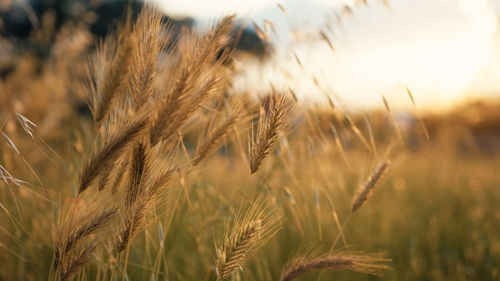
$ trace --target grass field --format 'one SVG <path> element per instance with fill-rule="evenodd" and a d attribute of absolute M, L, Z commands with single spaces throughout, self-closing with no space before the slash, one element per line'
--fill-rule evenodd
<path fill-rule="evenodd" d="M 498 106 L 466 105 L 454 111 L 431 115 L 412 113 L 412 125 L 401 124 L 387 102 L 387 111 L 352 113 L 333 105 L 321 106 L 299 101 L 289 89 L 265 93 L 260 98 L 232 91 L 231 80 L 237 73 L 232 61 L 238 54 L 226 47 L 233 28 L 233 18 L 228 16 L 207 32 L 184 31 L 174 47 L 170 47 L 159 16 L 148 9 L 134 23 L 126 22 L 97 50 L 89 49 L 85 31 L 71 28 L 58 44 L 59 49 L 44 60 L 21 54 L 12 72 L 0 81 L 0 114 L 1 120 L 0 171 L 0 280 L 487 280 L 500 279 L 500 259 L 500 144 Z M 81 104 L 88 98 L 90 113 Z"/>

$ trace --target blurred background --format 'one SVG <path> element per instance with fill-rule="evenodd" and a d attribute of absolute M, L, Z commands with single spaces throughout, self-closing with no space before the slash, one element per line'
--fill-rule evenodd
<path fill-rule="evenodd" d="M 382 94 L 397 108 L 407 108 L 410 104 L 405 91 L 405 86 L 411 89 L 418 105 L 424 110 L 443 110 L 470 101 L 495 99 L 500 97 L 500 34 L 499 28 L 500 0 L 449 0 L 427 1 L 405 0 L 392 1 L 378 0 L 371 1 L 363 0 L 350 1 L 334 0 L 240 1 L 222 0 L 212 1 L 190 0 L 150 0 L 150 4 L 156 5 L 176 27 L 183 26 L 206 27 L 226 14 L 235 14 L 245 31 L 238 47 L 252 55 L 241 58 L 242 71 L 234 81 L 236 89 L 258 93 L 267 91 L 272 87 L 283 89 L 293 88 L 298 96 L 323 103 L 325 95 L 332 97 L 337 104 L 352 109 L 383 107 Z M 91 33 L 96 36 L 104 36 L 110 25 L 120 17 L 128 2 L 132 4 L 134 12 L 139 12 L 142 1 L 95 0 L 91 1 L 65 0 L 2 0 L 0 7 L 0 30 L 5 37 L 14 38 L 21 45 L 50 18 L 55 29 L 59 29 L 67 22 L 79 25 L 89 25 Z M 3 57 L 1 71 L 5 72 L 9 64 L 5 62 L 8 46 L 2 46 Z"/>

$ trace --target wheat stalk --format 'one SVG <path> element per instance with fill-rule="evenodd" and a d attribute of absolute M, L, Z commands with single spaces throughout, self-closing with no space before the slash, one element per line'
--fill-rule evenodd
<path fill-rule="evenodd" d="M 124 153 L 124 154 L 118 162 L 119 163 L 116 167 L 115 165 L 114 167 L 116 171 L 113 182 L 111 186 L 113 195 L 117 191 L 122 182 L 122 180 L 124 176 L 127 171 L 127 169 L 129 162 L 130 157 L 130 153 Z"/>
<path fill-rule="evenodd" d="M 109 63 L 105 64 L 104 73 L 97 82 L 97 91 L 95 92 L 96 98 L 94 105 L 94 120 L 100 125 L 109 112 L 113 102 L 120 88 L 128 74 L 129 65 L 132 63 L 131 54 L 134 49 L 133 43 L 129 28 L 125 25 L 120 33 L 118 42 L 116 45 L 116 53 Z M 101 52 L 103 57 L 105 50 L 108 46 L 104 46 Z"/>
<path fill-rule="evenodd" d="M 100 230 L 116 217 L 117 213 L 117 208 L 110 208 L 93 215 L 89 215 L 77 221 L 75 224 L 78 227 L 69 229 L 69 234 L 59 238 L 54 255 L 54 269 L 59 268 L 63 263 L 64 259 L 80 241 L 92 234 L 96 233 Z"/>
<path fill-rule="evenodd" d="M 231 245 L 223 252 L 219 252 L 219 255 L 217 263 L 217 271 L 221 279 L 226 279 L 238 268 L 242 265 L 249 255 L 253 244 L 257 242 L 262 231 L 262 221 L 260 220 L 250 222 L 246 225 L 241 227 L 240 231 L 235 236 L 231 238 L 229 244 Z"/>
<path fill-rule="evenodd" d="M 396 132 L 397 137 L 401 145 L 404 146 L 405 142 L 402 134 L 397 123 L 393 113 L 385 97 L 385 96 L 382 95 L 383 102 L 386 109 L 390 118 L 391 123 L 393 126 Z"/>
<path fill-rule="evenodd" d="M 228 225 L 223 243 L 217 250 L 217 259 L 216 263 L 217 275 L 219 280 L 228 279 L 236 269 L 241 267 L 250 257 L 275 234 L 281 225 L 281 217 L 274 214 L 267 206 L 263 204 L 261 200 L 256 200 L 246 209 L 239 209 L 233 223 Z"/>
<path fill-rule="evenodd" d="M 198 88 L 190 90 L 179 88 L 173 98 L 166 100 L 163 106 L 158 107 L 158 113 L 153 122 L 151 127 L 150 134 L 151 145 L 154 145 L 163 139 L 168 139 L 176 135 L 177 130 L 199 109 L 201 103 L 214 93 L 220 91 L 222 86 L 222 81 L 217 77 L 211 77 L 206 81 L 202 83 Z"/>
<path fill-rule="evenodd" d="M 415 114 L 421 128 L 425 136 L 427 141 L 431 140 L 430 139 L 430 136 L 426 126 L 425 125 L 423 121 L 422 117 L 419 113 L 417 108 L 415 100 L 412 93 L 408 87 L 407 86 L 405 87 L 411 101 L 414 111 Z"/>
<path fill-rule="evenodd" d="M 200 145 L 197 146 L 192 162 L 193 166 L 197 165 L 211 153 L 217 149 L 220 145 L 232 126 L 236 123 L 237 117 L 235 116 L 229 116 L 224 122 L 214 129 L 209 132 Z"/>
<path fill-rule="evenodd" d="M 259 120 L 256 139 L 252 142 L 250 154 L 250 165 L 251 173 L 255 173 L 259 168 L 264 160 L 272 151 L 280 141 L 280 135 L 290 122 L 291 102 L 287 97 L 273 95 L 266 99 L 261 107 L 260 119 Z"/>
<path fill-rule="evenodd" d="M 162 21 L 161 14 L 157 11 L 152 9 L 148 9 L 141 13 L 135 23 L 131 35 L 136 45 L 136 51 L 133 55 L 133 59 L 131 64 L 129 88 L 129 92 L 134 108 L 136 111 L 144 105 L 149 99 L 153 92 L 153 83 L 158 74 L 158 59 L 163 49 L 163 42 L 169 38 L 164 38 L 162 31 L 165 27 Z"/>
<path fill-rule="evenodd" d="M 59 273 L 59 281 L 65 281 L 70 279 L 78 272 L 90 262 L 92 253 L 96 250 L 97 246 L 97 240 L 95 239 L 89 243 L 84 250 L 74 257 L 72 257 L 68 263 Z"/>
<path fill-rule="evenodd" d="M 168 80 L 166 97 L 160 100 L 159 105 L 155 108 L 155 112 L 152 118 L 152 125 L 150 131 L 150 140 L 152 146 L 156 145 L 159 141 L 171 138 L 175 136 L 177 131 L 199 108 L 202 103 L 215 94 L 224 92 L 228 85 L 227 77 L 225 77 L 225 69 L 222 65 L 223 61 L 229 58 L 230 52 L 224 52 L 222 57 L 218 60 L 218 56 L 222 48 L 226 45 L 229 34 L 233 28 L 233 24 L 234 16 L 228 16 L 221 20 L 212 32 L 201 38 L 190 34 L 181 37 L 181 40 L 177 46 L 178 55 L 172 73 L 172 78 Z"/>
<path fill-rule="evenodd" d="M 300 257 L 291 262 L 281 274 L 280 281 L 290 281 L 310 272 L 322 270 L 347 270 L 376 275 L 380 275 L 380 271 L 390 269 L 387 265 L 381 263 L 389 260 L 382 258 L 350 252 L 342 252 L 338 253 L 328 254 L 317 257 Z"/>
<path fill-rule="evenodd" d="M 388 170 L 390 165 L 390 160 L 386 160 L 380 164 L 373 172 L 370 177 L 366 181 L 366 182 L 360 186 L 356 195 L 354 196 L 351 207 L 351 211 L 354 212 L 358 209 L 365 203 L 372 191 L 382 179 L 385 174 Z"/>
<path fill-rule="evenodd" d="M 139 142 L 135 146 L 132 153 L 131 164 L 131 169 L 129 175 L 129 187 L 127 191 L 125 203 L 127 207 L 131 206 L 136 200 L 140 193 L 145 187 L 143 183 L 143 179 L 147 178 L 149 174 L 150 169 L 147 157 L 148 157 L 147 147 L 143 143 Z"/>
<path fill-rule="evenodd" d="M 117 237 L 116 244 L 116 249 L 119 253 L 126 249 L 130 242 L 138 233 L 143 226 L 145 222 L 146 210 L 150 202 L 150 198 L 142 196 L 134 203 L 134 206 L 128 208 L 125 216 L 122 223 L 121 228 Z"/>
<path fill-rule="evenodd" d="M 130 57 L 131 45 L 129 40 L 125 40 L 123 48 L 119 48 L 116 56 L 106 72 L 103 78 L 105 82 L 101 84 L 100 88 L 98 88 L 98 94 L 101 98 L 99 102 L 95 111 L 95 118 L 96 122 L 101 123 L 106 116 L 110 109 L 113 100 L 116 95 L 121 82 L 127 73 L 128 65 L 130 61 Z"/>
<path fill-rule="evenodd" d="M 148 145 L 143 143 L 139 143 L 135 146 L 132 157 L 131 169 L 129 175 L 129 185 L 125 200 L 125 212 L 116 241 L 116 248 L 118 252 L 124 251 L 133 239 L 145 225 L 146 218 L 146 214 L 156 207 L 157 197 L 160 192 L 162 187 L 171 179 L 173 170 L 169 170 L 159 173 L 159 175 L 151 175 L 152 168 Z"/>
<path fill-rule="evenodd" d="M 100 150 L 92 155 L 87 163 L 84 167 L 80 176 L 80 180 L 79 193 L 80 193 L 87 189 L 95 178 L 99 175 L 100 172 L 108 169 L 106 167 L 115 163 L 127 145 L 133 142 L 147 126 L 147 122 L 142 118 L 134 121 L 108 141 Z"/>

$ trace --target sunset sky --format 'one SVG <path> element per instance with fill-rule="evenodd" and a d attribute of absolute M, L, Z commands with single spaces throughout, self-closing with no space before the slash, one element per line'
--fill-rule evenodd
<path fill-rule="evenodd" d="M 236 87 L 246 88 L 250 85 L 258 92 L 268 89 L 270 80 L 277 89 L 293 88 L 300 96 L 317 99 L 328 93 L 340 104 L 353 108 L 362 108 L 382 105 L 381 94 L 385 95 L 393 106 L 405 107 L 410 104 L 404 89 L 406 85 L 412 90 L 419 106 L 431 109 L 448 107 L 468 99 L 500 97 L 500 30 L 499 26 L 500 0 L 389 0 L 389 7 L 378 1 L 368 1 L 368 6 L 354 5 L 354 1 L 328 0 L 244 1 L 220 0 L 207 1 L 199 0 L 155 0 L 171 15 L 198 17 L 200 25 L 213 23 L 215 19 L 229 13 L 236 13 L 240 19 L 250 25 L 254 22 L 264 29 L 266 19 L 275 27 L 276 34 L 268 30 L 271 41 L 276 49 L 274 58 L 266 62 L 248 61 L 243 62 L 245 71 L 235 83 Z M 335 17 L 346 3 L 353 7 L 353 15 L 344 13 L 339 22 Z M 324 31 L 336 49 L 331 50 L 326 41 L 320 38 L 319 31 Z M 286 14 L 278 8 L 278 3 L 286 9 Z M 295 53 L 302 64 L 301 68 L 295 58 Z"/>

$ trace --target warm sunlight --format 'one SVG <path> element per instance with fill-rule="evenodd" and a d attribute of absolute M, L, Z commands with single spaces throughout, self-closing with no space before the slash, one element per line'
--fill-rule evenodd
<path fill-rule="evenodd" d="M 0 280 L 45 281 L 376 281 L 500 281 L 500 0 L 0 0 Z"/>
<path fill-rule="evenodd" d="M 229 6 L 225 8 L 243 11 L 249 22 L 254 21 L 264 29 L 264 20 L 268 20 L 275 24 L 279 37 L 269 30 L 270 37 L 276 45 L 274 56 L 266 62 L 245 62 L 245 71 L 237 81 L 239 87 L 260 92 L 270 87 L 270 80 L 275 87 L 288 88 L 292 85 L 299 95 L 312 99 L 317 99 L 323 96 L 314 81 L 319 82 L 326 93 L 335 96 L 340 103 L 353 107 L 364 107 L 381 106 L 380 94 L 388 96 L 395 105 L 404 106 L 409 103 L 403 91 L 406 84 L 414 90 L 419 104 L 429 109 L 448 108 L 465 100 L 485 97 L 500 92 L 500 45 L 497 14 L 493 1 L 484 0 L 438 1 L 413 1 L 409 0 L 393 1 L 389 8 L 380 4 L 373 4 L 368 7 L 360 7 L 351 15 L 344 16 L 340 23 L 331 20 L 331 9 L 349 1 L 317 1 L 293 0 L 279 2 L 284 8 L 291 7 L 285 14 L 275 5 L 257 2 L 253 5 Z M 326 42 L 317 35 L 325 29 L 326 25 L 334 30 L 328 35 L 335 47 L 335 51 L 330 50 Z M 295 9 L 299 2 L 308 7 L 305 11 Z M 298 56 L 302 66 L 298 65 L 294 55 Z M 219 6 L 216 1 L 211 3 L 215 8 Z M 302 36 L 292 35 L 301 30 Z M 494 77 L 485 82 L 484 76 Z"/>

